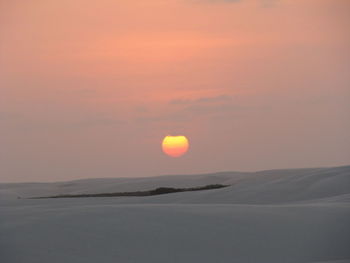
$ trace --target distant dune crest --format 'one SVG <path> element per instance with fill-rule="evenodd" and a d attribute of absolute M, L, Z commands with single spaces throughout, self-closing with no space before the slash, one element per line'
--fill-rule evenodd
<path fill-rule="evenodd" d="M 96 194 L 107 193 L 124 192 L 147 191 L 161 187 L 178 188 L 187 188 L 218 184 L 223 185 L 230 185 L 229 187 L 206 192 L 182 193 L 177 193 L 166 196 L 148 197 L 147 199 L 140 197 L 138 201 L 156 202 L 161 203 L 167 202 L 198 203 L 281 203 L 313 201 L 318 199 L 337 200 L 350 200 L 350 166 L 341 166 L 343 167 L 274 170 L 254 172 L 226 172 L 207 174 L 162 176 L 143 178 L 112 178 L 79 180 L 67 182 L 49 183 L 30 183 L 0 184 L 0 199 L 6 200 L 19 198 L 28 198 L 42 196 L 73 195 Z"/>

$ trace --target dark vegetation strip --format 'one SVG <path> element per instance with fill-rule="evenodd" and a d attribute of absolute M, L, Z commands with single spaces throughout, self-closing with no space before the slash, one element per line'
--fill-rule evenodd
<path fill-rule="evenodd" d="M 81 194 L 71 195 L 69 194 L 65 195 L 61 195 L 42 197 L 35 197 L 30 199 L 34 199 L 57 198 L 73 198 L 96 197 L 125 197 L 150 196 L 166 194 L 182 192 L 199 191 L 217 189 L 227 187 L 230 185 L 214 184 L 210 184 L 212 185 L 201 186 L 203 187 L 183 188 L 160 187 L 153 190 L 145 191 L 123 192 L 110 193 L 88 194 Z"/>

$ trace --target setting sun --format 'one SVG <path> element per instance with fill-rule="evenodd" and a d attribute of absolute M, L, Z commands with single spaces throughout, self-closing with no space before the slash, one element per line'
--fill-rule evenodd
<path fill-rule="evenodd" d="M 184 136 L 167 136 L 163 139 L 162 146 L 163 152 L 168 155 L 172 157 L 179 157 L 186 153 L 188 151 L 189 145 L 188 139 Z"/>

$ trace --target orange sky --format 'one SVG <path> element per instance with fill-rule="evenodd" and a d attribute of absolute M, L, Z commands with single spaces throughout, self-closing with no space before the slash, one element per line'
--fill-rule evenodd
<path fill-rule="evenodd" d="M 0 181 L 50 181 L 92 177 L 144 176 L 180 173 L 195 173 L 226 170 L 251 170 L 277 168 L 341 165 L 350 163 L 350 125 L 349 121 L 350 77 L 349 0 L 159 0 L 101 0 L 21 1 L 0 1 Z M 190 139 L 191 150 L 181 158 L 171 159 L 163 154 L 160 146 L 162 138 L 170 134 L 184 134 Z"/>

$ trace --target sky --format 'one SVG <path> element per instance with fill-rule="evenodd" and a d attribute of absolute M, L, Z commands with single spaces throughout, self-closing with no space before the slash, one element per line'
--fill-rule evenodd
<path fill-rule="evenodd" d="M 350 36 L 350 0 L 112 0 L 0 0 L 0 182 L 55 181 L 107 177 L 139 177 L 172 174 L 187 174 L 223 171 L 251 171 L 267 169 L 334 166 L 350 164 Z M 167 157 L 161 150 L 161 140 L 168 135 L 186 135 L 191 145 L 188 153 L 178 158 Z"/>

